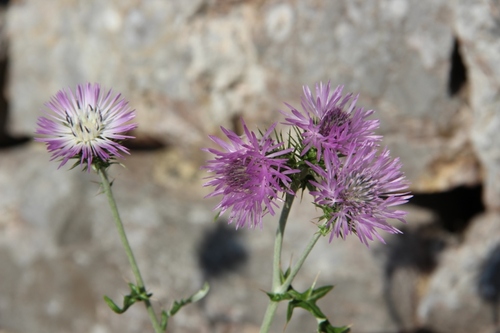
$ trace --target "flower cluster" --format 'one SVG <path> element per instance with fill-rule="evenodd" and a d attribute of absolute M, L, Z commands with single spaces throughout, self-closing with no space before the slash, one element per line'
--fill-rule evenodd
<path fill-rule="evenodd" d="M 122 153 L 128 153 L 127 149 L 119 141 L 132 137 L 125 134 L 138 126 L 130 122 L 135 116 L 134 110 L 129 109 L 128 102 L 121 98 L 121 94 L 113 95 L 111 90 L 103 92 L 99 84 L 88 84 L 77 86 L 75 94 L 69 89 L 60 91 L 54 96 L 45 105 L 51 112 L 46 111 L 46 117 L 39 117 L 36 134 L 43 135 L 34 140 L 46 143 L 48 151 L 52 153 L 52 159 L 61 159 L 60 167 L 73 158 L 78 160 L 75 165 L 81 164 L 88 171 L 93 163 L 100 163 L 105 166 L 110 164 L 115 158 L 122 157 Z"/>
<path fill-rule="evenodd" d="M 273 214 L 276 203 L 285 192 L 292 194 L 298 190 L 308 188 L 314 198 L 314 203 L 323 213 L 320 219 L 320 230 L 330 234 L 330 242 L 334 236 L 343 238 L 350 234 L 356 234 L 364 245 L 375 238 L 383 242 L 378 230 L 390 233 L 400 233 L 398 229 L 388 223 L 389 218 L 404 221 L 405 212 L 392 207 L 406 203 L 411 196 L 407 190 L 409 185 L 401 170 L 401 164 L 398 159 L 393 159 L 387 149 L 380 150 L 381 137 L 374 132 L 379 126 L 378 120 L 368 119 L 375 111 L 356 107 L 357 97 L 350 94 L 342 96 L 342 85 L 331 91 L 330 84 L 321 84 L 316 85 L 316 96 L 305 86 L 301 112 L 287 103 L 291 113 L 282 112 L 285 116 L 284 124 L 292 127 L 297 136 L 289 139 L 288 145 L 269 138 L 275 124 L 259 139 L 245 127 L 246 140 L 223 128 L 229 140 L 229 144 L 215 136 L 210 138 L 224 149 L 224 153 L 210 148 L 205 150 L 217 156 L 204 167 L 214 174 L 206 186 L 215 186 L 215 190 L 209 196 L 223 196 L 217 208 L 222 213 L 231 208 L 230 222 L 236 221 L 237 228 L 243 226 L 250 220 L 250 226 L 261 226 L 263 214 L 267 211 Z"/>
<path fill-rule="evenodd" d="M 272 215 L 276 214 L 273 207 L 277 206 L 276 202 L 283 190 L 290 191 L 290 175 L 298 171 L 287 166 L 287 158 L 281 157 L 290 153 L 293 149 L 283 149 L 283 142 L 277 142 L 270 137 L 275 128 L 275 124 L 259 139 L 254 132 L 249 131 L 245 123 L 243 123 L 246 140 L 241 138 L 231 131 L 221 127 L 230 142 L 228 143 L 214 136 L 210 136 L 211 140 L 222 147 L 223 151 L 210 148 L 204 149 L 216 156 L 215 160 L 210 160 L 204 168 L 213 173 L 212 179 L 205 184 L 205 186 L 215 186 L 215 190 L 207 197 L 222 195 L 223 197 L 216 209 L 220 209 L 220 215 L 228 209 L 233 208 L 229 217 L 229 222 L 235 222 L 237 228 L 245 226 L 248 222 L 250 227 L 262 226 L 263 213 L 268 212 Z"/>

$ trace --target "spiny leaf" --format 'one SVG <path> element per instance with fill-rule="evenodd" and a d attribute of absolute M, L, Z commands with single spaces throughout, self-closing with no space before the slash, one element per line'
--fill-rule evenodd
<path fill-rule="evenodd" d="M 311 299 L 315 299 L 315 300 L 319 299 L 323 297 L 335 287 L 331 285 L 328 286 L 326 286 L 320 287 L 312 291 L 310 298 Z"/>
<path fill-rule="evenodd" d="M 307 311 L 313 315 L 318 321 L 318 333 L 347 333 L 350 329 L 347 327 L 335 327 L 331 325 L 325 315 L 316 304 L 316 302 L 334 288 L 333 286 L 323 286 L 313 290 L 313 286 L 301 293 L 295 290 L 290 286 L 288 291 L 284 294 L 280 296 L 284 299 L 290 299 L 287 309 L 287 323 L 290 321 L 293 314 L 293 310 L 298 307 Z"/>
<path fill-rule="evenodd" d="M 286 279 L 287 279 L 290 274 L 291 268 L 289 267 L 285 272 L 281 271 L 280 277 L 281 283 L 284 283 Z"/>
<path fill-rule="evenodd" d="M 163 310 L 161 314 L 161 321 L 160 326 L 163 332 L 164 331 L 165 331 L 167 327 L 168 323 L 169 315 Z"/>
<path fill-rule="evenodd" d="M 107 304 L 115 313 L 120 314 L 124 313 L 129 307 L 135 303 L 135 300 L 128 295 L 127 294 L 124 298 L 123 303 L 123 307 L 121 308 L 114 303 L 109 297 L 105 296 L 104 295 L 104 300 Z"/>
<path fill-rule="evenodd" d="M 172 307 L 168 313 L 169 317 L 174 315 L 176 313 L 184 306 L 191 303 L 196 302 L 204 297 L 205 297 L 209 290 L 209 284 L 205 283 L 200 290 L 195 293 L 189 297 L 185 299 L 181 299 L 180 301 L 174 301 L 174 303 Z"/>
<path fill-rule="evenodd" d="M 189 297 L 185 299 L 181 299 L 180 301 L 174 301 L 174 302 L 171 308 L 168 312 L 163 310 L 161 314 L 161 323 L 160 325 L 163 331 L 165 331 L 167 327 L 169 318 L 173 316 L 184 306 L 188 304 L 196 302 L 205 297 L 209 290 L 209 285 L 206 281 L 201 289 Z"/>
<path fill-rule="evenodd" d="M 280 302 L 280 301 L 293 299 L 294 298 L 287 293 L 283 294 L 277 294 L 266 292 L 271 301 L 276 302 Z"/>
<path fill-rule="evenodd" d="M 212 222 L 216 222 L 219 218 L 221 213 L 220 211 L 218 212 L 217 213 L 214 217 L 214 221 Z"/>
<path fill-rule="evenodd" d="M 121 308 L 108 297 L 104 295 L 104 300 L 111 309 L 116 313 L 121 314 L 125 312 L 131 305 L 138 301 L 144 301 L 149 299 L 152 295 L 151 293 L 147 293 L 144 288 L 141 288 L 129 282 L 130 294 L 125 296 L 124 295 L 123 303 L 123 307 Z"/>
<path fill-rule="evenodd" d="M 328 320 L 323 320 L 325 321 L 318 321 L 318 333 L 346 333 L 350 332 L 350 327 L 346 326 L 339 327 L 335 327 L 330 324 Z"/>

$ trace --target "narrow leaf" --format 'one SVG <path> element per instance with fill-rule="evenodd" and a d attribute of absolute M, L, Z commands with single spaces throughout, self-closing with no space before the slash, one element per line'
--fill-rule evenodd
<path fill-rule="evenodd" d="M 103 297 L 105 302 L 107 303 L 107 304 L 115 313 L 120 314 L 124 313 L 135 301 L 132 299 L 131 299 L 129 295 L 128 295 L 124 297 L 123 306 L 123 308 L 121 308 L 114 303 L 109 297 L 105 296 Z"/>
<path fill-rule="evenodd" d="M 277 294 L 266 292 L 271 301 L 276 302 L 280 302 L 284 300 L 289 300 L 294 298 L 287 293 L 283 294 Z"/>
<path fill-rule="evenodd" d="M 320 287 L 314 290 L 311 295 L 311 299 L 317 300 L 323 297 L 335 287 L 333 286 L 329 285 L 331 286 L 326 286 Z"/>
<path fill-rule="evenodd" d="M 330 324 L 328 320 L 323 320 L 325 321 L 318 322 L 318 332 L 321 333 L 346 333 L 350 332 L 350 327 L 346 326 L 340 327 L 335 327 Z"/>
<path fill-rule="evenodd" d="M 209 284 L 205 283 L 199 291 L 189 297 L 185 299 L 181 299 L 180 301 L 174 301 L 174 303 L 172 307 L 168 313 L 169 316 L 173 316 L 176 313 L 184 306 L 191 303 L 196 302 L 205 297 L 209 290 Z"/>
<path fill-rule="evenodd" d="M 161 321 L 160 326 L 163 332 L 164 331 L 165 331 L 167 327 L 169 316 L 166 311 L 162 311 L 161 316 Z"/>

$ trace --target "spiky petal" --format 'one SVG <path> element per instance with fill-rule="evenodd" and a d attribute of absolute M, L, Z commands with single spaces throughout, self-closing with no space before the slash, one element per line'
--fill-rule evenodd
<path fill-rule="evenodd" d="M 401 171 L 401 164 L 398 158 L 392 159 L 389 152 L 386 148 L 379 154 L 375 146 L 367 146 L 357 150 L 351 149 L 345 157 L 340 157 L 336 154 L 324 154 L 325 167 L 308 163 L 318 178 L 309 182 L 316 188 L 310 193 L 315 197 L 314 203 L 323 210 L 322 220 L 325 220 L 327 229 L 331 232 L 330 242 L 334 236 L 343 238 L 354 232 L 362 242 L 368 246 L 368 240 L 373 240 L 373 235 L 382 242 L 385 242 L 376 229 L 392 233 L 401 233 L 398 229 L 388 223 L 387 219 L 395 219 L 405 222 L 404 217 L 406 212 L 394 209 L 391 207 L 406 203 L 411 196 L 407 190 L 409 185 Z"/>
<path fill-rule="evenodd" d="M 295 126 L 302 130 L 302 139 L 303 148 L 301 152 L 302 156 L 308 152 L 311 148 L 315 148 L 318 162 L 325 150 L 335 150 L 345 155 L 353 144 L 358 148 L 379 142 L 381 137 L 374 134 L 374 130 L 380 125 L 378 120 L 366 119 L 375 112 L 371 110 L 366 111 L 362 108 L 356 108 L 357 96 L 353 97 L 352 93 L 342 96 L 343 86 L 339 86 L 330 94 L 330 81 L 326 86 L 322 83 L 316 84 L 316 97 L 307 86 L 303 87 L 304 95 L 301 102 L 303 113 L 290 105 L 286 104 L 291 110 L 291 114 L 282 112 L 285 116 L 285 124 Z"/>
<path fill-rule="evenodd" d="M 280 198 L 284 191 L 290 191 L 290 181 L 289 174 L 296 172 L 286 165 L 287 159 L 281 157 L 291 152 L 293 149 L 283 149 L 283 142 L 277 142 L 270 137 L 274 130 L 276 123 L 267 130 L 261 138 L 257 138 L 256 134 L 248 130 L 247 125 L 242 121 L 245 135 L 241 138 L 231 131 L 221 127 L 229 142 L 214 136 L 210 136 L 211 140 L 220 146 L 222 150 L 209 148 L 203 149 L 215 155 L 214 159 L 208 161 L 204 168 L 213 173 L 210 180 L 203 186 L 215 186 L 214 191 L 206 197 L 222 196 L 221 201 L 215 209 L 220 209 L 220 214 L 224 214 L 230 208 L 229 223 L 235 223 L 237 228 L 247 225 L 251 228 L 258 227 L 262 228 L 262 218 L 265 213 L 275 214 L 275 209 Z"/>

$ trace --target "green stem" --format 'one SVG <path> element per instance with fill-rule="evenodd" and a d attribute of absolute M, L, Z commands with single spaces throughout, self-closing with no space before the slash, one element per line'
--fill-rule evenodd
<path fill-rule="evenodd" d="M 274 250 L 273 263 L 273 272 L 272 289 L 274 293 L 280 287 L 281 283 L 281 258 L 282 248 L 284 233 L 290 210 L 294 200 L 295 196 L 287 193 L 284 206 L 280 216 L 279 223 L 276 233 Z"/>
<path fill-rule="evenodd" d="M 282 212 L 276 234 L 274 255 L 273 276 L 273 294 L 282 294 L 286 292 L 308 256 L 319 238 L 321 235 L 320 231 L 315 233 L 301 254 L 296 264 L 292 268 L 286 280 L 281 285 L 281 254 L 284 230 L 293 200 L 294 196 L 287 194 L 285 205 Z M 268 333 L 275 315 L 278 306 L 278 302 L 272 301 L 270 300 L 260 329 L 260 333 Z"/>
<path fill-rule="evenodd" d="M 318 230 L 313 236 L 302 253 L 297 262 L 293 267 L 291 270 L 289 275 L 281 286 L 279 290 L 278 291 L 279 293 L 283 293 L 288 290 L 289 287 L 302 266 L 307 257 L 310 253 L 319 238 L 320 238 L 321 234 Z"/>
<path fill-rule="evenodd" d="M 145 291 L 146 289 L 136 261 L 125 232 L 123 224 L 119 215 L 115 200 L 112 193 L 110 184 L 105 169 L 100 166 L 97 170 L 101 178 L 103 188 L 108 200 L 116 226 L 118 232 L 136 280 L 137 285 L 141 291 Z M 163 332 L 157 318 L 153 308 L 148 298 L 144 302 L 149 316 L 153 326 L 155 333 L 161 333 Z"/>
<path fill-rule="evenodd" d="M 260 333 L 268 333 L 271 326 L 273 320 L 279 303 L 278 302 L 270 301 L 267 307 L 265 315 L 260 329 Z"/>
<path fill-rule="evenodd" d="M 281 287 L 281 256 L 283 240 L 283 236 L 291 207 L 294 200 L 295 196 L 287 193 L 284 206 L 280 216 L 279 223 L 276 233 L 273 260 L 273 271 L 272 288 L 274 294 Z M 270 301 L 266 310 L 260 331 L 261 333 L 268 332 L 276 312 L 278 306 L 278 302 Z"/>

